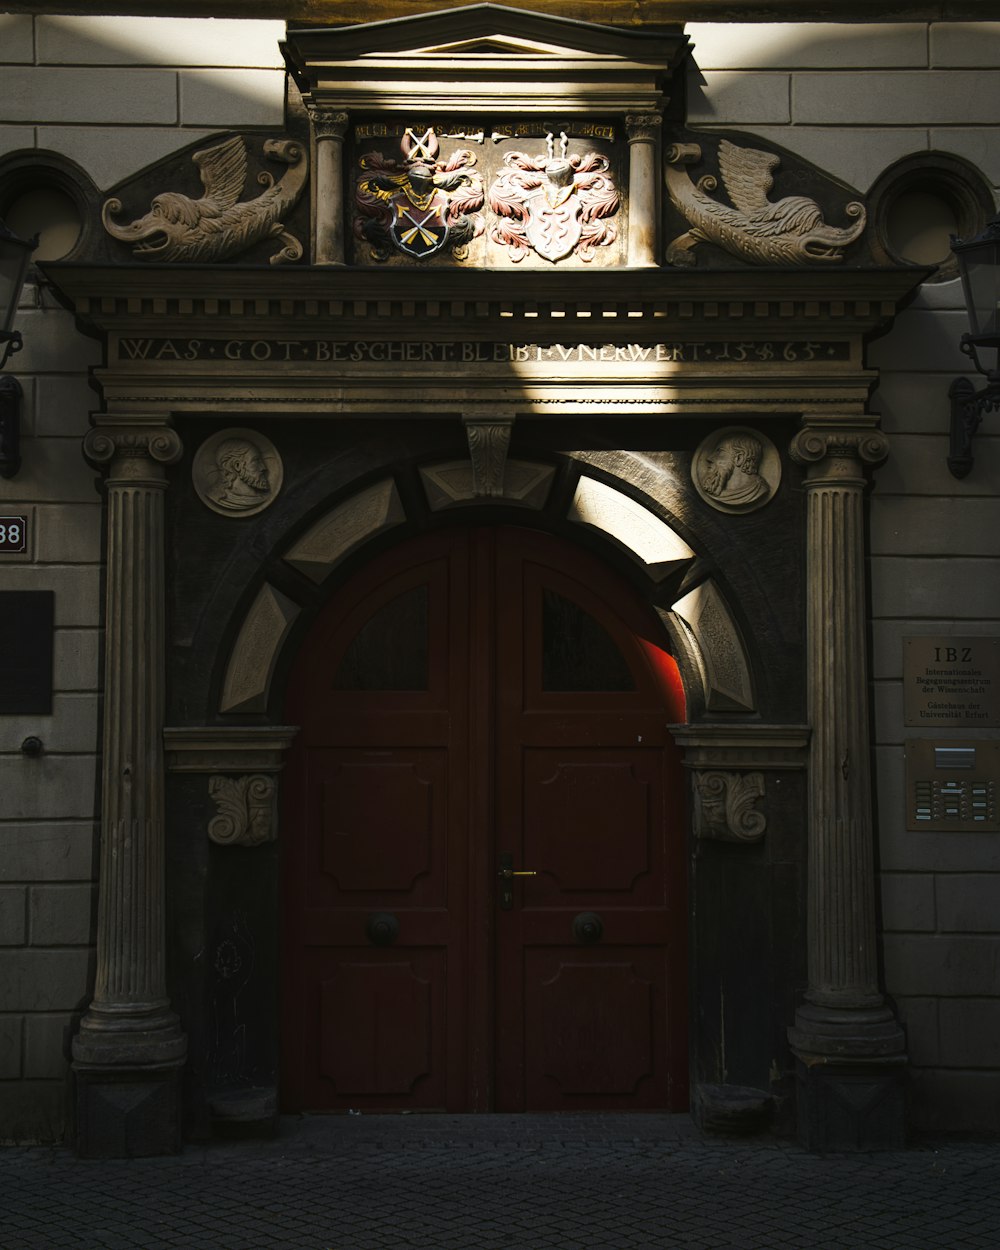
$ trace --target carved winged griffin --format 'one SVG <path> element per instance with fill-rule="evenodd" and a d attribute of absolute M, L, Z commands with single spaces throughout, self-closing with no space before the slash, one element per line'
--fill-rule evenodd
<path fill-rule="evenodd" d="M 566 155 L 567 139 L 563 133 L 561 156 L 555 156 L 550 134 L 546 158 L 517 151 L 506 154 L 503 159 L 508 169 L 497 176 L 489 190 L 490 206 L 500 219 L 490 232 L 494 241 L 506 246 L 511 260 L 521 262 L 531 249 L 553 263 L 576 251 L 582 261 L 593 260 L 595 247 L 610 245 L 617 237 L 616 225 L 607 219 L 619 210 L 619 194 L 609 173 L 609 159 L 597 153 Z"/>
<path fill-rule="evenodd" d="M 844 211 L 855 223 L 843 229 L 827 225 L 818 203 L 804 196 L 793 196 L 774 201 L 767 199 L 780 158 L 773 153 L 738 146 L 722 139 L 717 150 L 723 185 L 735 208 L 711 197 L 708 193 L 717 189 L 717 179 L 707 174 L 694 183 L 682 167 L 702 160 L 700 144 L 676 144 L 668 151 L 665 178 L 671 201 L 692 228 L 672 241 L 666 250 L 667 263 L 678 266 L 693 266 L 692 250 L 699 242 L 712 242 L 739 258 L 757 264 L 803 264 L 842 261 L 844 248 L 861 238 L 867 220 L 863 204 L 849 201 Z"/>
<path fill-rule="evenodd" d="M 303 253 L 301 242 L 285 230 L 282 221 L 297 203 L 307 179 L 307 157 L 300 143 L 287 139 L 271 139 L 264 143 L 265 155 L 290 167 L 278 182 L 266 170 L 258 174 L 258 182 L 267 189 L 253 200 L 240 201 L 247 178 L 247 147 L 240 135 L 192 154 L 199 171 L 205 194 L 198 200 L 170 190 L 154 196 L 149 213 L 124 227 L 111 219 L 123 210 L 119 199 L 110 199 L 103 205 L 102 220 L 107 231 L 121 242 L 134 243 L 133 254 L 143 260 L 163 262 L 217 262 L 236 255 L 264 238 L 277 238 L 285 245 L 270 258 L 272 264 L 299 259 Z"/>

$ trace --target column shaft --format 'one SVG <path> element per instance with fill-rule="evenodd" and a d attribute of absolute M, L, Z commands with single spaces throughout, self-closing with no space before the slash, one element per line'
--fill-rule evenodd
<path fill-rule="evenodd" d="M 657 175 L 657 148 L 662 119 L 657 115 L 628 115 L 626 121 L 629 144 L 628 241 L 627 264 L 634 267 L 650 267 L 657 265 L 657 202 L 659 183 Z"/>
<path fill-rule="evenodd" d="M 91 461 L 109 463 L 107 514 L 104 719 L 102 814 L 95 994 L 73 1043 L 81 1153 L 95 1155 L 148 1154 L 176 1148 L 179 1121 L 176 1092 L 163 1096 L 164 1080 L 184 1062 L 187 1042 L 166 995 L 163 728 L 165 680 L 163 511 L 166 480 L 163 465 L 180 457 L 180 443 L 173 431 L 157 428 L 91 432 L 84 445 Z M 164 1113 L 163 1131 L 147 1116 L 138 1124 L 104 1088 L 125 1082 L 135 1087 L 137 1100 L 147 1099 Z M 149 1078 L 149 1090 L 142 1089 L 141 1077 Z"/>
<path fill-rule="evenodd" d="M 875 914 L 875 876 L 869 734 L 864 533 L 865 466 L 884 458 L 887 444 L 870 419 L 816 417 L 793 444 L 793 457 L 810 465 L 806 483 L 808 555 L 807 640 L 809 718 L 812 725 L 808 846 L 808 989 L 805 1004 L 797 1013 L 791 1040 L 797 1051 L 833 1055 L 878 1055 L 901 1051 L 902 1035 L 879 990 Z"/>
<path fill-rule="evenodd" d="M 314 185 L 315 257 L 316 264 L 345 264 L 346 243 L 344 209 L 345 193 L 343 162 L 343 144 L 348 121 L 347 113 L 312 106 L 308 108 L 315 138 Z"/>

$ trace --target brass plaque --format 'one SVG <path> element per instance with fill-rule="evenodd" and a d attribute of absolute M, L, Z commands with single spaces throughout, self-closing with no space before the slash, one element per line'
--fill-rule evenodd
<path fill-rule="evenodd" d="M 1000 786 L 1000 741 L 992 740 L 926 739 L 907 739 L 905 746 L 907 829 L 911 831 L 972 832 L 1000 832 L 1000 814 L 997 803 Z"/>
<path fill-rule="evenodd" d="M 1000 637 L 923 636 L 904 639 L 903 672 L 904 698 L 904 726 L 932 729 L 942 727 L 990 728 L 1000 726 Z"/>

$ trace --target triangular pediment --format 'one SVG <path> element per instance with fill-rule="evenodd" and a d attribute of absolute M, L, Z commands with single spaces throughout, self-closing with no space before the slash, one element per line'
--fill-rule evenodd
<path fill-rule="evenodd" d="M 671 76 L 683 60 L 689 42 L 680 27 L 665 31 L 636 31 L 529 12 L 497 4 L 483 3 L 413 16 L 344 27 L 290 29 L 282 50 L 306 102 L 348 110 L 387 111 L 481 107 L 531 111 L 561 106 L 571 112 L 613 112 L 660 108 L 668 96 Z"/>

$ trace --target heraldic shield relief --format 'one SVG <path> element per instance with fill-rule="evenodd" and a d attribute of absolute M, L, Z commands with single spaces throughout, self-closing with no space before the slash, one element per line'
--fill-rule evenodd
<path fill-rule="evenodd" d="M 369 243 L 373 260 L 385 261 L 396 250 L 421 261 L 447 248 L 458 257 L 469 240 L 483 233 L 485 224 L 480 211 L 484 203 L 483 181 L 474 167 L 477 157 L 467 149 L 456 150 L 447 161 L 439 161 L 440 144 L 432 127 L 419 136 L 407 127 L 400 143 L 402 162 L 386 157 L 378 152 L 369 152 L 359 160 L 363 175 L 358 179 L 355 198 L 357 213 L 354 224 L 355 236 Z"/>
<path fill-rule="evenodd" d="M 619 210 L 619 194 L 610 175 L 608 158 L 592 151 L 584 155 L 567 155 L 569 139 L 564 131 L 560 136 L 560 155 L 555 155 L 553 134 L 547 136 L 547 155 L 535 157 L 520 151 L 508 152 L 502 160 L 507 169 L 500 173 L 489 188 L 489 205 L 499 219 L 491 230 L 491 239 L 506 246 L 510 259 L 518 263 L 532 249 L 541 257 L 554 263 L 574 253 L 583 261 L 593 260 L 595 247 L 610 245 L 617 237 L 617 227 L 608 219 Z"/>

